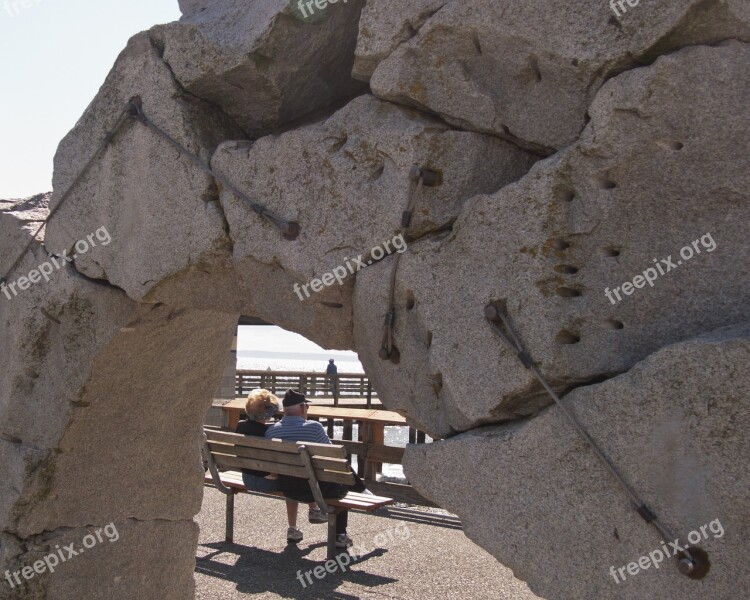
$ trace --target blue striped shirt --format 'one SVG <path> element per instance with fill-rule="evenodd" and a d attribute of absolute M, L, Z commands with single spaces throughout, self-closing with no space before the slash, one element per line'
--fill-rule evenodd
<path fill-rule="evenodd" d="M 324 444 L 331 444 L 331 441 L 322 425 L 316 421 L 306 421 L 302 416 L 284 416 L 281 421 L 268 428 L 265 435 L 266 439 L 280 439 L 284 441 L 295 442 L 308 442 Z"/>

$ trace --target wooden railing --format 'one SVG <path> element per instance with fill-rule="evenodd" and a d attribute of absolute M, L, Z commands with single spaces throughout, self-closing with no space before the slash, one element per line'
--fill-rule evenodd
<path fill-rule="evenodd" d="M 335 387 L 327 373 L 306 372 L 247 370 L 238 370 L 236 376 L 236 388 L 237 396 L 243 396 L 253 389 L 264 388 L 269 390 L 275 394 L 284 393 L 288 388 L 296 389 L 309 396 L 325 396 L 334 398 L 334 405 L 338 405 L 339 399 L 365 399 L 367 408 L 371 407 L 371 401 L 378 396 L 366 374 L 342 373 L 335 376 Z"/>
<path fill-rule="evenodd" d="M 348 405 L 383 410 L 381 403 L 372 405 L 372 400 L 378 396 L 366 374 L 341 373 L 337 375 L 337 389 L 332 389 L 328 374 L 317 372 L 269 371 L 256 370 L 239 370 L 236 376 L 237 401 L 224 406 L 225 414 L 236 413 L 225 422 L 225 428 L 233 431 L 240 417 L 243 404 L 240 399 L 253 389 L 264 388 L 278 395 L 290 388 L 299 390 L 312 399 L 316 396 L 334 398 L 334 406 L 339 406 L 339 400 L 360 400 Z M 409 484 L 389 483 L 376 481 L 383 463 L 401 464 L 404 448 L 384 445 L 384 427 L 362 421 L 352 416 L 338 414 L 335 418 L 318 417 L 327 429 L 329 436 L 334 442 L 345 446 L 350 455 L 357 456 L 358 471 L 372 491 L 411 504 L 434 506 L 431 502 L 422 497 Z M 426 434 L 408 426 L 408 442 L 412 444 L 426 443 Z M 334 424 L 344 425 L 341 438 L 334 439 Z M 355 422 L 359 422 L 359 439 L 353 439 L 353 427 Z M 366 400 L 366 405 L 361 403 L 362 398 Z"/>

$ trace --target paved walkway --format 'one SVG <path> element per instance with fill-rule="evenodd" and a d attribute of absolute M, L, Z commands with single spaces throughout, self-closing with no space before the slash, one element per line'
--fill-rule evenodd
<path fill-rule="evenodd" d="M 448 599 L 537 600 L 524 583 L 513 578 L 512 573 L 464 536 L 455 517 L 419 509 L 388 508 L 375 515 L 350 513 L 349 535 L 356 541 L 354 551 L 362 554 L 361 559 L 346 567 L 346 558 L 340 557 L 344 572 L 338 564 L 329 566 L 333 572 L 317 580 L 313 571 L 307 580 L 304 574 L 325 562 L 326 525 L 307 524 L 306 511 L 299 510 L 305 539 L 297 546 L 286 544 L 286 518 L 283 502 L 245 494 L 237 495 L 235 512 L 235 545 L 224 545 L 224 496 L 212 488 L 205 488 L 203 508 L 197 519 L 201 528 L 196 571 L 196 597 L 200 600 L 232 600 L 246 598 L 276 599 L 281 598 L 333 600 L 383 599 L 394 600 Z"/>

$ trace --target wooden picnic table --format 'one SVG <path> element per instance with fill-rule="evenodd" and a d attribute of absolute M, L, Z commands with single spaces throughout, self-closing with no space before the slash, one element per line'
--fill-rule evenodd
<path fill-rule="evenodd" d="M 407 426 L 406 419 L 398 413 L 391 411 L 371 409 L 357 409 L 327 406 L 317 406 L 313 404 L 308 408 L 308 418 L 340 420 L 346 423 L 360 422 L 360 441 L 355 442 L 350 440 L 336 440 L 335 443 L 342 443 L 350 450 L 364 458 L 364 467 L 362 475 L 365 480 L 377 480 L 377 474 L 382 467 L 382 462 L 388 462 L 389 456 L 399 465 L 403 454 L 403 449 L 385 446 L 385 426 Z M 224 427 L 231 431 L 235 431 L 245 407 L 246 398 L 238 398 L 222 406 L 224 417 Z"/>

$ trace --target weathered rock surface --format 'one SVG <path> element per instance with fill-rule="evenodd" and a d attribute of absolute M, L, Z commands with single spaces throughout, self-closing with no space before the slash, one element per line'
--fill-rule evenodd
<path fill-rule="evenodd" d="M 98 247 L 80 257 L 76 263 L 78 270 L 91 278 L 104 279 L 124 289 L 132 299 L 140 299 L 154 284 L 188 264 L 200 262 L 210 256 L 225 254 L 228 241 L 220 207 L 210 200 L 213 187 L 213 180 L 180 155 L 168 143 L 140 123 L 128 122 L 70 196 L 48 227 L 46 241 L 50 250 L 59 254 L 104 225 L 117 243 Z M 213 150 L 224 139 L 241 135 L 240 130 L 216 108 L 185 93 L 179 86 L 149 35 L 144 33 L 133 37 L 118 59 L 99 93 L 72 131 L 62 140 L 55 159 L 53 207 L 93 154 L 132 97 L 140 96 L 147 115 L 179 142 L 208 161 Z"/>
<path fill-rule="evenodd" d="M 18 287 L 18 278 L 51 260 L 40 242 L 35 242 L 26 257 L 8 277 L 7 285 L 0 294 L 0 336 L 2 340 L 3 368 L 0 372 L 0 452 L 4 484 L 0 489 L 0 522 L 5 528 L 19 516 L 14 508 L 20 500 L 26 507 L 36 493 L 31 491 L 45 489 L 45 470 L 75 410 L 76 394 L 88 377 L 99 344 L 105 343 L 130 316 L 135 305 L 118 289 L 89 283 L 70 266 L 55 268 L 48 283 L 42 279 L 24 290 Z M 37 197 L 31 200 L 0 204 L 0 273 L 5 274 L 40 223 L 47 216 L 46 197 Z"/>
<path fill-rule="evenodd" d="M 182 85 L 191 93 L 220 107 L 254 137 L 363 90 L 364 86 L 351 77 L 360 12 L 365 0 L 352 0 L 328 6 L 304 18 L 295 0 L 267 0 L 252 2 L 245 0 L 215 0 L 192 3 L 182 9 L 188 13 L 179 22 L 155 27 L 152 31 L 164 51 L 164 59 Z"/>
<path fill-rule="evenodd" d="M 356 75 L 365 78 L 377 62 L 371 81 L 372 90 L 379 97 L 427 109 L 464 128 L 495 133 L 541 150 L 561 149 L 575 140 L 584 126 L 587 109 L 601 85 L 612 75 L 669 51 L 691 44 L 708 44 L 735 37 L 750 42 L 750 9 L 744 0 L 717 1 L 687 0 L 665 3 L 641 3 L 616 17 L 608 2 L 597 0 L 553 2 L 546 0 L 480 0 L 441 2 L 416 2 L 407 12 L 394 8 L 395 0 L 370 0 L 362 18 Z M 415 16 L 438 8 L 438 12 L 422 24 Z M 406 32 L 413 36 L 390 51 Z"/>
<path fill-rule="evenodd" d="M 450 0 L 413 0 L 409 2 L 403 2 L 399 0 L 370 0 L 364 8 L 360 22 L 360 31 L 357 43 L 353 74 L 356 78 L 369 81 L 378 64 L 386 59 L 402 44 L 414 37 L 423 24 L 441 8 L 450 2 Z"/>
<path fill-rule="evenodd" d="M 572 392 L 564 400 L 654 512 L 686 543 L 688 534 L 718 519 L 721 528 L 707 529 L 698 546 L 708 553 L 711 567 L 705 579 L 696 582 L 680 574 L 672 560 L 616 582 L 610 573 L 661 547 L 660 535 L 635 513 L 617 483 L 555 406 L 533 419 L 472 432 L 436 444 L 409 446 L 405 459 L 406 474 L 420 492 L 461 516 L 467 535 L 507 565 L 540 596 L 556 600 L 609 600 L 662 597 L 702 600 L 709 597 L 724 600 L 745 597 L 750 573 L 747 562 L 739 560 L 750 534 L 747 462 L 750 446 L 750 323 L 663 348 L 620 377 Z"/>
<path fill-rule="evenodd" d="M 23 542 L 29 551 L 16 560 L 4 562 L 11 573 L 45 558 L 59 548 L 66 560 L 53 567 L 56 572 L 35 573 L 32 579 L 13 589 L 4 580 L 0 595 L 5 600 L 69 600 L 74 597 L 89 600 L 128 600 L 137 598 L 147 600 L 181 600 L 194 597 L 195 585 L 192 570 L 183 567 L 195 562 L 194 551 L 198 537 L 198 526 L 192 521 L 156 521 L 142 522 L 129 519 L 125 521 L 103 523 L 99 526 L 46 532 Z M 0 534 L 3 548 L 6 552 L 18 546 L 17 540 Z M 68 552 L 62 549 L 71 544 L 78 554 L 70 558 Z M 101 530 L 101 543 L 96 535 L 96 530 Z M 84 541 L 90 548 L 84 548 Z M 92 546 L 92 538 L 97 543 Z"/>
<path fill-rule="evenodd" d="M 355 335 L 360 356 L 391 408 L 402 410 L 438 436 L 534 412 L 548 400 L 532 376 L 494 334 L 484 318 L 483 309 L 490 301 L 505 301 L 518 333 L 548 379 L 559 389 L 623 371 L 666 344 L 749 318 L 748 276 L 750 248 L 745 225 L 750 219 L 750 173 L 736 157 L 742 154 L 750 129 L 748 107 L 750 46 L 733 42 L 716 47 L 691 48 L 658 59 L 654 65 L 628 72 L 606 83 L 590 109 L 592 119 L 578 144 L 536 166 L 522 180 L 497 192 L 468 201 L 450 236 L 416 245 L 402 258 L 397 283 L 396 345 L 402 357 L 398 365 L 379 360 L 380 336 L 385 313 L 388 264 L 379 265 L 359 275 L 355 291 Z M 640 276 L 641 289 L 632 289 L 613 304 L 604 293 Z M 673 268 L 663 262 L 652 287 L 644 283 L 643 272 L 670 256 Z"/>
<path fill-rule="evenodd" d="M 135 519 L 133 534 L 123 543 L 78 563 L 73 573 L 87 576 L 85 585 L 71 575 L 59 578 L 52 592 L 47 580 L 38 576 L 23 598 L 70 598 L 73 590 L 101 588 L 98 592 L 80 597 L 103 597 L 106 589 L 121 598 L 183 598 L 192 593 L 192 557 L 197 535 L 192 519 L 201 506 L 203 472 L 198 450 L 201 437 L 200 425 L 221 374 L 225 353 L 235 331 L 238 314 L 174 310 L 160 304 L 139 307 L 119 289 L 84 278 L 70 265 L 55 270 L 48 283 L 43 280 L 25 290 L 10 285 L 51 259 L 40 242 L 35 242 L 26 258 L 9 276 L 9 291 L 0 295 L 0 337 L 5 358 L 0 376 L 0 463 L 3 469 L 0 490 L 0 517 L 4 546 L 0 561 L 0 573 L 15 565 L 29 565 L 49 546 L 49 539 L 76 533 L 83 526 Z M 0 205 L 0 252 L 3 274 L 47 213 L 45 197 Z M 169 571 L 171 576 L 150 590 L 156 595 L 134 594 L 135 581 L 148 581 Z M 166 551 L 174 543 L 184 543 L 183 548 Z M 123 588 L 111 587 L 120 575 Z M 164 375 L 173 373 L 167 385 Z"/>
<path fill-rule="evenodd" d="M 241 186 L 252 197 L 261 199 L 270 209 L 302 224 L 300 236 L 293 244 L 283 239 L 276 230 L 255 216 L 246 203 L 227 191 L 222 194 L 222 202 L 234 243 L 234 260 L 249 257 L 279 266 L 299 276 L 301 284 L 342 264 L 360 253 L 369 255 L 371 249 L 393 239 L 413 188 L 409 175 L 412 166 L 425 166 L 442 174 L 445 184 L 438 187 L 424 188 L 417 202 L 409 233 L 417 237 L 443 228 L 456 219 L 465 201 L 474 195 L 494 191 L 523 176 L 537 159 L 509 143 L 487 135 L 454 131 L 441 122 L 411 110 L 398 107 L 369 96 L 361 96 L 323 122 L 279 135 L 262 138 L 253 144 L 231 141 L 218 148 L 211 165 Z"/>
<path fill-rule="evenodd" d="M 295 241 L 287 240 L 227 189 L 138 122 L 127 122 L 58 212 L 13 278 L 31 269 L 104 227 L 110 236 L 44 282 L 9 300 L 0 291 L 0 338 L 5 361 L 0 377 L 0 572 L 26 564 L 56 539 L 80 536 L 90 524 L 122 523 L 124 540 L 89 555 L 54 583 L 39 577 L 24 598 L 95 597 L 106 589 L 119 598 L 183 598 L 192 595 L 193 551 L 203 472 L 199 460 L 200 424 L 220 379 L 239 314 L 257 317 L 307 336 L 328 348 L 355 348 L 385 403 L 437 438 L 476 429 L 446 442 L 409 449 L 405 469 L 422 492 L 463 515 L 469 534 L 548 598 L 628 598 L 728 598 L 750 580 L 741 550 L 747 535 L 747 360 L 750 314 L 748 305 L 750 181 L 745 154 L 750 126 L 750 47 L 748 29 L 750 6 L 740 0 L 639 4 L 615 19 L 606 3 L 418 0 L 409 4 L 370 0 L 361 19 L 356 64 L 353 57 L 362 0 L 331 4 L 305 21 L 293 1 L 181 0 L 184 19 L 134 37 L 55 158 L 54 209 L 131 98 L 138 95 L 149 118 L 257 201 L 302 227 Z M 629 510 L 621 494 L 523 367 L 493 333 L 483 314 L 488 302 L 504 302 L 519 335 L 551 383 L 569 401 L 654 510 L 683 534 L 719 517 L 727 536 L 706 541 L 713 568 L 703 583 L 688 582 L 667 567 L 615 584 L 608 570 L 635 560 L 660 542 Z M 379 359 L 393 256 L 305 297 L 311 281 L 368 256 L 401 233 L 409 240 L 397 276 L 394 362 Z M 47 197 L 0 203 L 0 267 L 6 267 L 47 213 Z M 409 175 L 415 165 L 437 173 L 437 185 L 421 189 L 409 228 L 400 232 L 401 215 L 415 189 Z M 370 81 L 374 97 L 351 79 L 358 77 Z M 563 148 L 542 163 L 538 156 Z"/>
<path fill-rule="evenodd" d="M 65 525 L 75 527 L 132 517 L 144 521 L 153 519 L 190 520 L 201 508 L 203 471 L 198 452 L 201 441 L 200 425 L 221 376 L 224 353 L 230 345 L 236 327 L 237 315 L 200 311 L 184 312 L 157 305 L 143 306 L 106 346 L 100 348 L 88 377 L 72 401 L 77 410 L 67 423 L 64 434 L 58 443 L 48 486 L 54 493 L 36 498 L 34 505 L 27 507 L 17 526 L 18 534 L 24 536 Z M 167 384 L 165 376 L 170 373 L 174 376 Z"/>
<path fill-rule="evenodd" d="M 204 10 L 211 4 L 212 0 L 178 0 L 178 4 L 181 11 L 183 15 L 187 16 L 191 16 L 192 14 L 200 12 Z"/>

